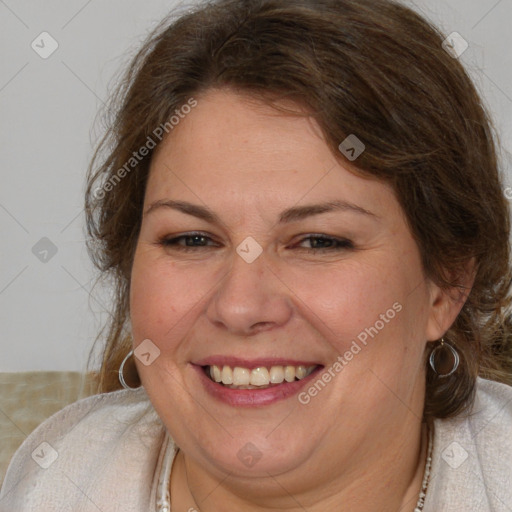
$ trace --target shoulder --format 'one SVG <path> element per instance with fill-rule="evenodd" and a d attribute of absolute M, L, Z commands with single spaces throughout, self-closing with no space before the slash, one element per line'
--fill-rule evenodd
<path fill-rule="evenodd" d="M 68 406 L 41 424 L 22 444 L 11 461 L 0 494 L 0 510 L 59 510 L 63 503 L 73 504 L 72 510 L 98 510 L 91 505 L 101 508 L 100 503 L 120 503 L 125 503 L 131 507 L 140 502 L 141 509 L 147 507 L 148 496 L 141 496 L 141 489 L 151 489 L 153 475 L 165 433 L 165 429 L 153 408 L 143 388 L 133 391 L 123 390 L 86 398 Z"/>
<path fill-rule="evenodd" d="M 497 409 L 503 412 L 509 420 L 512 418 L 512 386 L 497 382 L 480 378 L 478 378 L 477 381 L 475 403 L 473 407 L 473 411 L 476 415 L 481 410 L 488 414 L 493 408 L 497 413 Z"/>
<path fill-rule="evenodd" d="M 434 426 L 435 436 L 432 460 L 431 485 L 427 494 L 431 498 L 425 504 L 425 510 L 432 510 L 426 505 L 433 506 L 432 511 L 442 505 L 444 510 L 478 510 L 482 512 L 489 511 L 510 510 L 512 503 L 512 387 L 500 383 L 478 378 L 474 403 L 469 413 L 448 419 L 436 420 Z"/>
<path fill-rule="evenodd" d="M 446 423 L 446 431 L 455 435 L 462 435 L 469 436 L 473 441 L 473 445 L 481 451 L 485 451 L 490 456 L 496 456 L 496 462 L 503 461 L 510 473 L 512 469 L 512 457 L 504 462 L 503 455 L 512 453 L 512 387 L 502 383 L 478 378 L 476 388 L 474 403 L 469 413 Z M 488 467 L 492 470 L 492 464 Z"/>

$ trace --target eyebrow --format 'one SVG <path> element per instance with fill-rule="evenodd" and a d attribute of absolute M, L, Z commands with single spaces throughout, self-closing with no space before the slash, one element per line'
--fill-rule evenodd
<path fill-rule="evenodd" d="M 350 202 L 338 200 L 315 204 L 300 206 L 296 206 L 285 210 L 280 214 L 278 223 L 284 224 L 298 221 L 311 216 L 337 211 L 348 211 L 368 216 L 376 219 L 379 217 L 374 213 Z M 158 200 L 151 204 L 146 211 L 145 216 L 159 209 L 164 208 L 174 209 L 183 213 L 189 215 L 199 218 L 209 223 L 222 225 L 224 224 L 216 214 L 207 207 L 194 204 L 185 201 L 167 200 Z"/>

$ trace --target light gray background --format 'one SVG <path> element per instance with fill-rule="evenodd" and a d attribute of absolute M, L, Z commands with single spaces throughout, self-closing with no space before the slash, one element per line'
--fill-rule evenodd
<path fill-rule="evenodd" d="M 0 249 L 0 371 L 51 370 L 83 370 L 95 336 L 101 324 L 103 310 L 108 307 L 108 296 L 96 290 L 90 293 L 95 275 L 85 250 L 84 217 L 82 207 L 86 169 L 102 126 L 95 120 L 115 78 L 147 33 L 176 5 L 175 1 L 153 0 L 78 0 L 37 2 L 33 0 L 0 0 L 0 40 L 2 51 L 2 65 L 0 69 L 0 136 L 1 146 L 0 229 L 2 235 Z M 409 3 L 440 26 L 446 35 L 456 30 L 469 42 L 469 49 L 460 57 L 472 75 L 493 116 L 504 148 L 512 154 L 512 0 L 419 0 Z M 42 59 L 30 45 L 44 30 L 58 42 L 58 48 L 48 59 Z M 57 253 L 44 263 L 31 250 L 45 236 L 57 247 Z M 512 185 L 511 172 L 508 168 L 504 187 Z M 510 157 L 506 158 L 503 167 L 510 167 Z"/>

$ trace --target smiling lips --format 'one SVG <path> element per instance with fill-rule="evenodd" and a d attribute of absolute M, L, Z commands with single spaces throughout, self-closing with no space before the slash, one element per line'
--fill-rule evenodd
<path fill-rule="evenodd" d="M 312 373 L 318 365 L 307 366 L 301 365 L 296 366 L 290 365 L 283 366 L 279 365 L 275 365 L 270 367 L 261 366 L 251 369 L 238 366 L 233 367 L 226 365 L 220 366 L 216 365 L 204 366 L 207 376 L 213 381 L 231 389 L 264 389 L 281 384 L 284 382 L 292 382 L 303 379 Z"/>

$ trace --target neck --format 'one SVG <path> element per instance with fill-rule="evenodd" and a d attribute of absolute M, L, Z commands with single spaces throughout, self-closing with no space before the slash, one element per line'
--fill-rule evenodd
<path fill-rule="evenodd" d="M 428 445 L 426 424 L 416 424 L 414 435 L 408 431 L 407 443 L 401 442 L 401 436 L 394 436 L 398 441 L 374 458 L 374 466 L 355 468 L 347 474 L 337 473 L 327 481 L 315 482 L 310 468 L 300 479 L 295 475 L 283 475 L 241 480 L 229 475 L 212 474 L 179 451 L 174 461 L 170 488 L 173 512 L 221 512 L 235 509 L 251 512 L 268 512 L 280 510 L 291 512 L 336 512 L 343 510 L 354 512 L 365 512 L 378 509 L 384 512 L 400 510 L 412 512 L 415 508 L 422 485 Z"/>

